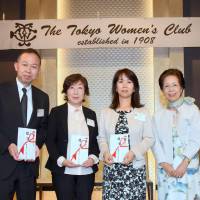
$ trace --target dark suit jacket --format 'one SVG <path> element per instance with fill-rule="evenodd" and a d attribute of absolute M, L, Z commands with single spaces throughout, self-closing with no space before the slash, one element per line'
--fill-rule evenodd
<path fill-rule="evenodd" d="M 64 171 L 65 167 L 59 167 L 57 164 L 57 159 L 61 156 L 67 157 L 66 156 L 67 152 L 68 136 L 68 123 L 67 125 L 68 119 L 67 121 L 68 115 L 68 108 L 67 103 L 63 104 L 63 105 L 56 107 L 52 109 L 49 117 L 48 130 L 47 140 L 46 144 L 49 154 L 49 158 L 47 162 L 46 167 L 54 173 L 64 174 Z M 98 129 L 96 116 L 95 112 L 88 108 L 84 107 L 83 108 L 83 113 L 85 117 L 86 120 L 89 119 L 93 120 L 95 122 L 95 126 L 94 127 L 87 125 L 89 130 L 89 155 L 92 154 L 97 156 L 98 158 L 99 154 L 99 150 L 96 137 L 97 137 L 98 133 Z M 95 172 L 98 170 L 97 165 L 93 165 L 93 171 Z"/>
<path fill-rule="evenodd" d="M 17 144 L 17 139 L 18 127 L 23 127 L 22 117 L 21 110 L 19 95 L 16 82 L 6 83 L 0 85 L 0 179 L 6 178 L 12 173 L 16 166 L 17 162 L 10 155 L 8 151 L 8 146 L 12 143 Z M 26 128 L 30 128 L 37 129 L 36 143 L 40 149 L 41 148 L 46 138 L 47 126 L 49 106 L 49 100 L 48 95 L 40 90 L 33 86 L 32 87 L 33 111 L 30 120 Z M 39 159 L 32 163 L 27 163 L 30 167 L 31 173 L 37 177 L 38 173 Z M 44 109 L 44 117 L 37 117 L 37 109 Z"/>

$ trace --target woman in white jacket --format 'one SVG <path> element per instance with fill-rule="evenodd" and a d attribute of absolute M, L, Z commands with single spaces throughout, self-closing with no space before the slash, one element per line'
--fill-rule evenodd
<path fill-rule="evenodd" d="M 117 71 L 115 74 L 113 79 L 112 90 L 113 99 L 110 108 L 104 109 L 101 114 L 99 125 L 99 132 L 98 141 L 102 158 L 105 163 L 103 175 L 104 182 L 103 183 L 103 200 L 146 200 L 146 182 L 145 159 L 144 155 L 153 144 L 154 140 L 151 122 L 151 119 L 147 112 L 140 103 L 139 90 L 139 83 L 136 75 L 129 69 L 125 68 Z M 121 161 L 113 159 L 120 156 L 119 152 L 123 152 L 126 147 L 127 153 L 123 155 Z M 116 151 L 112 151 L 113 142 L 117 147 Z M 119 142 L 114 142 L 111 138 L 115 137 L 119 139 Z M 126 136 L 128 134 L 129 138 L 129 142 Z M 120 137 L 125 139 L 121 140 Z"/>
<path fill-rule="evenodd" d="M 200 184 L 199 161 L 198 153 L 200 146 L 200 113 L 198 108 L 194 103 L 194 99 L 190 97 L 183 97 L 183 91 L 185 87 L 185 83 L 183 75 L 181 71 L 177 69 L 168 69 L 162 73 L 159 79 L 159 86 L 167 100 L 168 104 L 166 108 L 163 108 L 154 115 L 154 129 L 156 140 L 153 150 L 156 158 L 158 167 L 157 171 L 158 183 L 158 200 L 200 200 Z"/>

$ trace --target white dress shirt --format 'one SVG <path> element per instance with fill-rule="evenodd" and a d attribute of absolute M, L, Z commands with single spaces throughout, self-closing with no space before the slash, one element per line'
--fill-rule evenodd
<path fill-rule="evenodd" d="M 33 106 L 32 95 L 32 89 L 31 85 L 30 85 L 26 87 L 17 79 L 19 78 L 16 78 L 17 85 L 20 101 L 20 103 L 23 95 L 23 93 L 22 88 L 26 88 L 27 92 L 26 92 L 28 100 L 27 107 L 27 123 L 25 124 L 28 124 L 30 120 L 33 110 Z"/>

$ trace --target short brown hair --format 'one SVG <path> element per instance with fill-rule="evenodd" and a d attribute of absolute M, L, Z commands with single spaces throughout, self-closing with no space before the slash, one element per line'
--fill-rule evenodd
<path fill-rule="evenodd" d="M 179 69 L 171 68 L 166 70 L 160 75 L 159 80 L 159 85 L 161 90 L 163 90 L 164 80 L 167 76 L 173 76 L 177 77 L 178 80 L 180 85 L 184 90 L 185 88 L 185 81 L 183 75 L 183 74 Z"/>
<path fill-rule="evenodd" d="M 34 49 L 30 48 L 26 49 L 24 49 L 20 51 L 17 57 L 17 60 L 15 61 L 18 61 L 22 55 L 23 54 L 27 53 L 30 54 L 35 54 L 38 58 L 40 62 L 40 66 L 41 64 L 41 57 L 39 53 Z"/>
<path fill-rule="evenodd" d="M 63 98 L 67 101 L 68 99 L 66 94 L 68 89 L 69 89 L 69 87 L 75 83 L 79 82 L 79 81 L 83 83 L 84 87 L 85 95 L 89 96 L 89 89 L 88 82 L 86 78 L 80 74 L 72 74 L 68 76 L 67 76 L 64 81 L 63 86 L 62 94 L 63 93 L 65 94 L 65 98 Z"/>
<path fill-rule="evenodd" d="M 119 96 L 117 92 L 116 93 L 117 82 L 119 79 L 123 74 L 129 78 L 127 79 L 129 79 L 133 82 L 135 91 L 133 93 L 131 99 L 131 106 L 134 108 L 138 108 L 143 106 L 144 105 L 140 104 L 140 97 L 139 90 L 140 88 L 138 79 L 135 73 L 129 69 L 127 68 L 123 68 L 125 69 L 121 69 L 116 72 L 113 78 L 112 85 L 112 102 L 110 106 L 110 108 L 115 109 L 119 106 Z"/>

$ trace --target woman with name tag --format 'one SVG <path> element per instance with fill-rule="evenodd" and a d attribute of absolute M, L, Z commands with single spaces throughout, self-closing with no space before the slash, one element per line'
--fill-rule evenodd
<path fill-rule="evenodd" d="M 134 72 L 126 68 L 119 70 L 115 73 L 112 84 L 112 102 L 109 108 L 104 109 L 101 113 L 99 127 L 99 132 L 98 141 L 100 149 L 100 155 L 105 164 L 103 174 L 103 200 L 146 200 L 146 179 L 145 158 L 145 154 L 149 148 L 153 145 L 154 141 L 153 133 L 152 132 L 151 119 L 145 108 L 140 104 L 139 85 L 138 79 Z"/>
<path fill-rule="evenodd" d="M 200 113 L 198 108 L 194 103 L 194 99 L 190 97 L 183 97 L 183 91 L 185 87 L 185 81 L 182 72 L 177 69 L 168 69 L 161 74 L 159 80 L 159 85 L 162 92 L 167 101 L 167 106 L 160 109 L 159 111 L 155 113 L 153 121 L 156 140 L 153 150 L 157 161 L 158 193 L 158 200 L 173 200 L 177 199 L 182 200 L 200 200 L 200 182 L 199 159 L 198 153 L 200 146 Z"/>
<path fill-rule="evenodd" d="M 92 193 L 94 184 L 95 174 L 97 167 L 99 151 L 97 141 L 98 130 L 96 116 L 95 112 L 90 109 L 83 106 L 84 99 L 86 95 L 89 95 L 88 81 L 80 74 L 73 74 L 66 77 L 63 86 L 62 92 L 65 96 L 66 103 L 60 106 L 55 107 L 51 111 L 49 119 L 47 141 L 46 143 L 49 154 L 49 158 L 47 162 L 46 166 L 52 173 L 52 180 L 58 200 L 90 200 Z"/>

